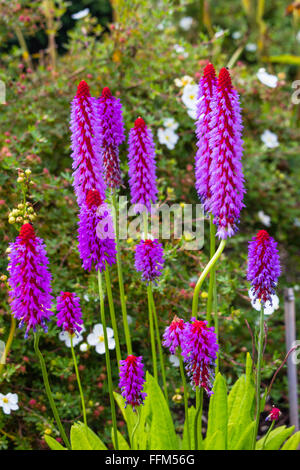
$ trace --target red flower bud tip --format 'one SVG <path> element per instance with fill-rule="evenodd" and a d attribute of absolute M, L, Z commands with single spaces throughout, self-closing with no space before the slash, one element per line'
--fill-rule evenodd
<path fill-rule="evenodd" d="M 231 90 L 232 88 L 232 84 L 230 75 L 228 69 L 224 67 L 220 71 L 218 79 L 220 88 L 224 90 L 227 89 Z"/>
<path fill-rule="evenodd" d="M 273 407 L 269 415 L 267 416 L 266 421 L 274 421 L 278 420 L 281 414 L 281 412 L 278 408 L 274 407 Z"/>
<path fill-rule="evenodd" d="M 108 87 L 104 87 L 102 91 L 102 97 L 106 99 L 111 97 L 112 95 L 110 89 Z"/>
<path fill-rule="evenodd" d="M 211 63 L 208 63 L 205 67 L 203 71 L 203 76 L 208 79 L 215 78 L 216 78 L 216 73 L 214 67 Z"/>
<path fill-rule="evenodd" d="M 98 207 L 102 204 L 103 201 L 102 200 L 99 191 L 95 190 L 89 190 L 87 194 L 86 200 L 86 204 L 89 209 L 90 209 L 95 206 Z"/>
<path fill-rule="evenodd" d="M 142 129 L 146 127 L 145 121 L 140 117 L 138 117 L 135 122 L 135 128 L 140 128 Z"/>
<path fill-rule="evenodd" d="M 20 230 L 19 236 L 22 240 L 23 242 L 27 242 L 30 240 L 36 239 L 35 238 L 35 232 L 33 227 L 31 224 L 27 223 L 22 226 Z"/>
<path fill-rule="evenodd" d="M 63 295 L 63 300 L 67 299 L 65 298 L 69 298 L 73 295 L 69 292 L 64 292 Z"/>
<path fill-rule="evenodd" d="M 270 236 L 267 231 L 263 230 L 261 230 L 257 233 L 256 238 L 256 240 L 261 244 L 270 239 Z"/>
<path fill-rule="evenodd" d="M 84 97 L 91 97 L 90 92 L 88 84 L 83 80 L 79 83 L 77 90 L 77 94 L 75 95 L 79 98 Z"/>

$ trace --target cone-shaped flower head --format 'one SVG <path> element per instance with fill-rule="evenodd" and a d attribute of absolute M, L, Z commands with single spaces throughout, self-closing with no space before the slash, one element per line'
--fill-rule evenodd
<path fill-rule="evenodd" d="M 89 271 L 94 267 L 102 272 L 106 267 L 105 262 L 109 265 L 116 263 L 116 248 L 115 237 L 112 218 L 107 205 L 103 200 L 97 190 L 89 190 L 86 199 L 86 203 L 81 207 L 79 215 L 78 232 L 78 248 L 83 268 Z"/>
<path fill-rule="evenodd" d="M 213 383 L 215 362 L 217 355 L 218 347 L 216 335 L 213 327 L 208 327 L 206 321 L 202 321 L 192 318 L 190 323 L 186 323 L 182 339 L 182 353 L 186 366 L 187 373 L 190 377 L 192 385 L 194 389 L 197 387 L 205 389 L 208 395 L 212 394 L 211 390 Z"/>
<path fill-rule="evenodd" d="M 181 343 L 183 334 L 185 328 L 185 324 L 183 320 L 179 318 L 175 315 L 174 318 L 169 327 L 166 328 L 162 338 L 164 338 L 163 345 L 168 348 L 171 354 L 175 354 L 177 349 L 177 348 L 181 347 Z"/>
<path fill-rule="evenodd" d="M 12 313 L 16 319 L 20 320 L 20 327 L 26 326 L 25 338 L 31 328 L 36 331 L 38 324 L 47 332 L 46 323 L 52 314 L 50 310 L 52 298 L 51 293 L 51 275 L 48 269 L 48 260 L 44 243 L 42 239 L 37 237 L 31 224 L 24 224 L 21 228 L 19 235 L 14 243 L 10 243 L 10 259 L 8 269 L 10 274 L 9 281 Z"/>
<path fill-rule="evenodd" d="M 280 261 L 277 246 L 277 242 L 264 230 L 260 230 L 254 238 L 249 242 L 248 255 L 248 265 L 247 278 L 251 285 L 251 289 L 254 301 L 258 299 L 265 304 L 268 300 L 272 305 L 272 296 L 275 292 L 275 288 L 281 271 L 280 266 Z"/>
<path fill-rule="evenodd" d="M 242 141 L 241 136 L 242 128 L 241 113 L 238 94 L 233 87 L 229 73 L 226 68 L 222 68 L 218 77 L 217 92 L 211 103 L 212 108 L 211 129 L 209 140 L 211 149 L 210 184 L 211 196 L 209 204 L 209 210 L 214 214 L 214 223 L 218 226 L 217 234 L 222 240 L 232 236 L 236 232 L 241 210 L 244 206 L 243 202 L 243 196 L 245 192 L 241 160 L 242 154 Z"/>
<path fill-rule="evenodd" d="M 80 303 L 80 299 L 75 293 L 65 292 L 61 292 L 57 299 L 57 325 L 67 332 L 71 335 L 77 332 L 81 332 L 83 323 L 81 310 Z"/>
<path fill-rule="evenodd" d="M 144 376 L 144 367 L 142 361 L 142 356 L 137 357 L 133 355 L 129 355 L 126 359 L 120 361 L 120 377 L 119 386 L 121 390 L 121 394 L 125 400 L 125 407 L 130 404 L 135 412 L 135 407 L 145 403 L 144 402 L 147 395 L 143 390 L 144 385 L 145 381 Z"/>
<path fill-rule="evenodd" d="M 128 156 L 129 160 L 129 181 L 131 196 L 131 204 L 143 204 L 150 211 L 152 202 L 154 204 L 157 200 L 156 174 L 155 149 L 152 133 L 150 129 L 148 129 L 143 119 L 139 117 L 135 122 L 135 126 L 130 130 L 129 139 L 129 152 Z M 136 207 L 136 212 L 142 212 L 143 208 Z"/>
<path fill-rule="evenodd" d="M 266 421 L 277 421 L 282 413 L 281 412 L 279 408 L 273 407 L 270 413 L 266 418 Z"/>
<path fill-rule="evenodd" d="M 206 211 L 210 211 L 209 202 L 211 196 L 210 179 L 211 155 L 212 151 L 209 145 L 209 137 L 211 128 L 210 124 L 212 116 L 212 99 L 215 98 L 217 87 L 217 80 L 215 70 L 212 64 L 209 63 L 204 69 L 203 74 L 199 82 L 198 92 L 197 115 L 196 127 L 197 145 L 198 148 L 195 159 L 195 172 L 196 182 L 195 184 L 198 195 Z"/>
<path fill-rule="evenodd" d="M 142 273 L 142 280 L 150 282 L 156 280 L 162 273 L 164 263 L 163 252 L 163 247 L 161 243 L 156 239 L 152 240 L 149 239 L 145 240 L 141 240 L 140 243 L 136 246 L 135 253 L 135 267 L 137 271 Z"/>
<path fill-rule="evenodd" d="M 122 113 L 122 106 L 120 100 L 114 97 L 111 93 L 109 88 L 105 87 L 99 100 L 99 113 L 100 135 L 100 141 L 102 156 L 104 174 L 104 178 L 108 186 L 112 188 L 119 187 L 121 183 L 121 176 L 119 154 L 119 145 L 125 140 L 124 127 Z"/>
<path fill-rule="evenodd" d="M 100 149 L 100 135 L 99 124 L 97 120 L 99 103 L 97 99 L 91 97 L 89 88 L 85 81 L 81 81 L 78 86 L 77 93 L 72 102 L 71 107 L 71 122 L 70 126 L 72 146 L 72 154 L 73 162 L 72 167 L 74 171 L 73 175 L 74 179 L 73 184 L 79 207 L 85 202 L 88 190 L 93 189 L 98 190 L 102 198 L 104 198 L 105 192 L 105 186 L 102 173 L 102 161 Z"/>

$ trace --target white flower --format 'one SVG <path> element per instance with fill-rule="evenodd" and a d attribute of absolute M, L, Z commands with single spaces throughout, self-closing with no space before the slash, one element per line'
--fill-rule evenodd
<path fill-rule="evenodd" d="M 165 118 L 163 121 L 163 126 L 166 128 L 170 129 L 174 131 L 179 127 L 179 123 L 178 123 L 173 119 L 175 118 Z"/>
<path fill-rule="evenodd" d="M 184 47 L 178 44 L 175 44 L 174 47 L 175 52 L 182 55 L 186 58 L 187 58 L 189 54 L 187 53 L 189 52 L 186 52 Z"/>
<path fill-rule="evenodd" d="M 196 108 L 189 108 L 187 111 L 188 115 L 194 120 L 198 119 L 197 118 L 197 112 Z"/>
<path fill-rule="evenodd" d="M 180 363 L 179 358 L 175 355 L 170 355 L 169 358 L 170 363 L 175 367 L 179 367 Z"/>
<path fill-rule="evenodd" d="M 266 214 L 262 211 L 259 211 L 258 213 L 258 217 L 259 219 L 263 224 L 264 225 L 268 227 L 270 227 L 271 223 L 271 217 Z"/>
<path fill-rule="evenodd" d="M 180 88 L 182 88 L 189 84 L 192 84 L 194 81 L 192 77 L 187 75 L 186 75 L 181 78 L 182 79 L 176 78 L 174 81 L 175 85 Z"/>
<path fill-rule="evenodd" d="M 217 31 L 214 36 L 215 38 L 216 39 L 217 39 L 223 36 L 225 32 L 224 30 L 219 30 L 221 31 Z"/>
<path fill-rule="evenodd" d="M 196 107 L 197 102 L 198 86 L 195 84 L 188 84 L 183 88 L 182 100 L 185 105 L 188 109 L 195 109 Z"/>
<path fill-rule="evenodd" d="M 86 352 L 88 349 L 88 344 L 86 343 L 82 343 L 79 348 L 81 352 Z"/>
<path fill-rule="evenodd" d="M 254 43 L 247 43 L 245 47 L 246 51 L 251 52 L 255 52 L 257 49 L 257 45 Z"/>
<path fill-rule="evenodd" d="M 3 409 L 4 414 L 10 415 L 11 411 L 19 410 L 18 401 L 18 395 L 14 393 L 9 393 L 5 395 L 4 396 L 1 392 L 0 395 L 0 405 Z"/>
<path fill-rule="evenodd" d="M 172 129 L 166 128 L 168 129 L 160 128 L 158 130 L 158 139 L 160 143 L 167 146 L 167 148 L 171 150 L 174 149 L 179 137 Z"/>
<path fill-rule="evenodd" d="M 261 137 L 262 142 L 266 145 L 267 148 L 275 148 L 279 146 L 278 138 L 277 135 L 269 130 L 265 130 Z"/>
<path fill-rule="evenodd" d="M 131 325 L 133 322 L 134 321 L 132 316 L 128 315 L 127 314 L 127 319 L 128 325 Z"/>
<path fill-rule="evenodd" d="M 83 297 L 86 302 L 89 302 L 90 300 L 89 295 L 88 294 L 84 294 L 84 296 Z"/>
<path fill-rule="evenodd" d="M 274 88 L 277 86 L 278 80 L 277 76 L 269 74 L 270 73 L 266 72 L 265 68 L 260 68 L 257 73 L 256 75 L 259 80 L 265 85 L 269 87 Z"/>
<path fill-rule="evenodd" d="M 264 315 L 269 315 L 273 314 L 275 310 L 279 309 L 279 300 L 278 296 L 276 294 L 272 295 L 271 296 L 272 303 L 269 301 L 265 302 L 264 307 Z M 251 288 L 248 292 L 252 307 L 256 310 L 259 311 L 261 310 L 261 301 L 258 299 L 254 300 L 255 296 L 254 297 L 254 293 Z"/>
<path fill-rule="evenodd" d="M 232 33 L 232 38 L 238 40 L 236 39 L 240 39 L 242 37 L 242 33 L 240 31 L 236 31 Z"/>
<path fill-rule="evenodd" d="M 192 25 L 193 23 L 193 18 L 189 16 L 185 17 L 184 17 L 179 21 L 179 25 L 183 30 L 188 31 Z"/>
<path fill-rule="evenodd" d="M 299 43 L 300 41 L 300 30 L 299 30 L 296 35 L 296 39 Z"/>
<path fill-rule="evenodd" d="M 161 24 L 160 22 L 157 26 L 157 28 L 159 31 L 163 31 L 165 27 L 163 21 Z"/>
<path fill-rule="evenodd" d="M 294 226 L 298 227 L 299 229 L 300 225 L 300 219 L 299 218 L 295 218 L 294 221 Z"/>
<path fill-rule="evenodd" d="M 59 339 L 64 342 L 65 342 L 65 345 L 70 348 L 71 346 L 71 336 L 72 338 L 73 347 L 74 347 L 81 342 L 82 342 L 83 338 L 84 337 L 80 334 L 82 333 L 86 330 L 85 329 L 83 326 L 79 334 L 78 332 L 72 334 L 72 336 L 69 332 L 65 331 L 61 331 L 59 334 Z"/>
<path fill-rule="evenodd" d="M 74 19 L 77 20 L 81 19 L 85 17 L 89 14 L 89 8 L 86 8 L 76 13 L 71 16 L 73 20 Z"/>
<path fill-rule="evenodd" d="M 87 340 L 88 344 L 92 346 L 95 346 L 96 352 L 99 354 L 103 354 L 105 353 L 104 332 L 102 324 L 96 324 L 93 329 L 92 333 L 88 335 Z M 110 349 L 114 349 L 115 347 L 115 341 L 113 337 L 114 334 L 112 329 L 109 327 L 106 328 L 108 339 L 108 348 Z"/>

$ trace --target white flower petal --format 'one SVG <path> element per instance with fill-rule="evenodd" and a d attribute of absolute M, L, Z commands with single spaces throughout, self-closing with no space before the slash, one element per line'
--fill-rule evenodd
<path fill-rule="evenodd" d="M 109 338 L 108 341 L 108 348 L 111 350 L 115 349 L 115 340 L 113 338 Z"/>
<path fill-rule="evenodd" d="M 113 337 L 114 335 L 113 329 L 109 327 L 106 328 L 108 339 Z"/>
<path fill-rule="evenodd" d="M 89 345 L 94 346 L 99 343 L 99 335 L 97 335 L 94 333 L 90 333 L 87 337 L 87 342 Z"/>
<path fill-rule="evenodd" d="M 71 14 L 72 19 L 78 20 L 83 18 L 87 16 L 89 13 L 89 8 L 86 8 L 82 10 L 72 15 Z"/>
<path fill-rule="evenodd" d="M 98 354 L 104 354 L 105 352 L 105 346 L 104 342 L 100 342 L 96 345 L 95 349 Z"/>
<path fill-rule="evenodd" d="M 102 336 L 103 334 L 103 325 L 101 324 L 95 324 L 93 328 L 93 333 L 98 336 Z"/>

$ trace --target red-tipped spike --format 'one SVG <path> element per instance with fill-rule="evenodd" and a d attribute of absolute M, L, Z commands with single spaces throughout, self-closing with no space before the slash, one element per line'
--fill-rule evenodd
<path fill-rule="evenodd" d="M 228 69 L 224 67 L 220 71 L 218 79 L 219 86 L 223 89 L 230 89 L 232 88 L 232 84 L 230 75 Z"/>
<path fill-rule="evenodd" d="M 30 240 L 35 239 L 35 232 L 33 227 L 31 224 L 27 223 L 22 226 L 20 230 L 19 237 L 25 242 L 29 241 Z"/>
<path fill-rule="evenodd" d="M 86 200 L 86 204 L 89 209 L 90 209 L 95 206 L 98 207 L 102 204 L 103 201 L 102 200 L 99 191 L 95 190 L 89 190 L 87 194 Z"/>
<path fill-rule="evenodd" d="M 106 99 L 111 97 L 112 95 L 110 89 L 108 87 L 104 87 L 102 91 L 102 97 Z"/>
<path fill-rule="evenodd" d="M 216 74 L 214 66 L 210 63 L 206 65 L 203 71 L 203 76 L 209 80 L 210 80 L 216 77 Z"/>
<path fill-rule="evenodd" d="M 138 117 L 135 122 L 135 128 L 145 128 L 146 126 L 145 121 L 140 117 Z"/>
<path fill-rule="evenodd" d="M 266 230 L 261 230 L 257 233 L 256 238 L 259 243 L 262 243 L 268 240 L 269 240 L 270 236 Z"/>
<path fill-rule="evenodd" d="M 83 80 L 79 83 L 77 90 L 77 94 L 76 95 L 78 98 L 83 97 L 91 97 L 90 92 L 88 84 Z"/>

